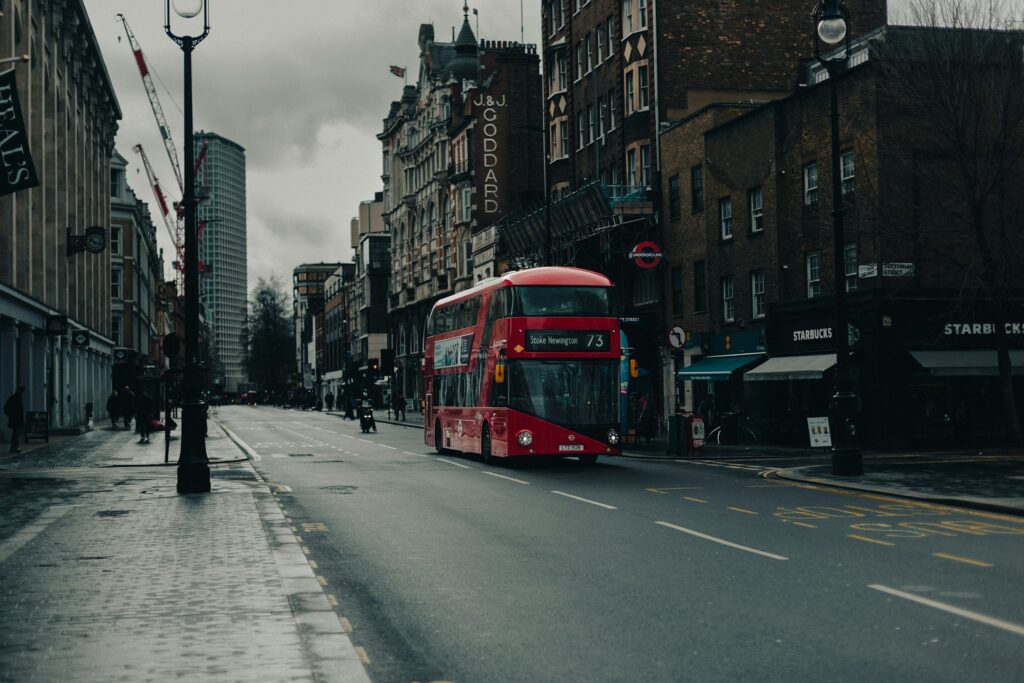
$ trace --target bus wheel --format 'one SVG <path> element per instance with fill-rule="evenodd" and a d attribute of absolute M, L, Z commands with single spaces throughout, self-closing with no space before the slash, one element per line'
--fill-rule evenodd
<path fill-rule="evenodd" d="M 443 454 L 447 452 L 443 447 L 443 433 L 441 429 L 441 425 L 439 421 L 435 421 L 434 430 L 434 439 L 435 451 L 439 454 Z"/>
<path fill-rule="evenodd" d="M 598 458 L 597 454 L 585 454 L 579 456 L 579 462 L 584 465 L 590 466 L 596 463 Z"/>
<path fill-rule="evenodd" d="M 481 455 L 484 462 L 488 464 L 494 464 L 495 460 L 492 454 L 492 443 L 489 428 L 485 423 L 483 430 L 481 440 Z"/>

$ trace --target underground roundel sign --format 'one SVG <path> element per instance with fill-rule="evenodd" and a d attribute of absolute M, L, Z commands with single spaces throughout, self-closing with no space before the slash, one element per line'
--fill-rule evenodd
<path fill-rule="evenodd" d="M 663 255 L 658 245 L 652 241 L 645 241 L 636 245 L 631 251 L 629 255 L 631 259 L 635 261 L 636 265 L 642 268 L 653 268 L 659 265 Z"/>

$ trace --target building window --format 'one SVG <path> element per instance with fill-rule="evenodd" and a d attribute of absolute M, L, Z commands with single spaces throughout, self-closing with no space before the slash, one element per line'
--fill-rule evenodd
<path fill-rule="evenodd" d="M 647 29 L 647 0 L 638 0 L 637 11 L 637 20 L 639 29 Z"/>
<path fill-rule="evenodd" d="M 549 138 L 549 161 L 551 160 L 560 158 L 560 154 L 558 144 L 558 134 L 559 122 L 554 122 L 550 125 Z"/>
<path fill-rule="evenodd" d="M 697 213 L 704 210 L 703 177 L 702 168 L 701 164 L 691 168 L 691 198 L 692 212 Z"/>
<path fill-rule="evenodd" d="M 568 124 L 569 122 L 567 117 L 560 122 L 561 158 L 568 158 L 569 142 L 569 128 Z"/>
<path fill-rule="evenodd" d="M 856 243 L 849 243 L 844 246 L 844 262 L 845 290 L 848 292 L 856 291 L 858 287 L 858 248 Z"/>
<path fill-rule="evenodd" d="M 566 10 L 566 4 L 567 0 L 558 0 L 559 4 L 560 26 L 565 26 L 567 13 Z"/>
<path fill-rule="evenodd" d="M 635 111 L 634 92 L 634 71 L 630 70 L 625 73 L 624 98 L 625 99 L 624 110 L 625 116 L 628 116 Z"/>
<path fill-rule="evenodd" d="M 605 95 L 598 96 L 597 102 L 598 112 L 597 116 L 598 120 L 598 128 L 599 136 L 603 138 L 606 131 L 606 112 L 607 106 L 605 100 Z"/>
<path fill-rule="evenodd" d="M 817 168 L 816 163 L 812 162 L 804 166 L 803 170 L 804 190 L 804 206 L 812 206 L 817 204 Z"/>
<path fill-rule="evenodd" d="M 557 55 L 558 73 L 558 87 L 559 91 L 565 91 L 567 88 L 567 54 L 563 51 Z"/>
<path fill-rule="evenodd" d="M 606 23 L 607 28 L 606 30 L 606 34 L 608 42 L 607 46 L 608 48 L 607 53 L 609 58 L 615 53 L 615 41 L 614 16 L 609 16 Z"/>
<path fill-rule="evenodd" d="M 609 131 L 614 130 L 616 125 L 616 119 L 617 99 L 613 90 L 608 93 L 609 117 Z"/>
<path fill-rule="evenodd" d="M 116 268 L 111 271 L 111 298 L 116 300 L 122 298 L 122 271 L 120 268 Z"/>
<path fill-rule="evenodd" d="M 676 174 L 669 177 L 669 188 L 668 192 L 669 198 L 669 215 L 671 220 L 678 220 L 681 215 L 681 192 L 679 175 Z"/>
<path fill-rule="evenodd" d="M 731 197 L 727 197 L 719 199 L 719 212 L 720 234 L 720 239 L 725 240 L 732 238 L 732 208 Z"/>
<path fill-rule="evenodd" d="M 683 279 L 684 275 L 682 266 L 674 266 L 671 270 L 672 298 L 672 313 L 676 316 L 681 316 L 684 312 L 684 302 Z"/>
<path fill-rule="evenodd" d="M 463 188 L 463 209 L 464 213 L 463 218 L 465 222 L 470 222 L 472 215 L 472 188 Z"/>
<path fill-rule="evenodd" d="M 464 244 L 464 259 L 466 266 L 466 273 L 471 274 L 474 267 L 472 247 L 472 242 L 467 240 Z"/>
<path fill-rule="evenodd" d="M 622 0 L 622 17 L 623 39 L 633 32 L 633 0 Z"/>
<path fill-rule="evenodd" d="M 842 153 L 840 158 L 841 164 L 841 184 L 842 194 L 846 194 L 854 191 L 855 187 L 854 179 L 855 171 L 853 151 L 847 151 Z"/>
<path fill-rule="evenodd" d="M 627 157 L 626 161 L 627 173 L 627 184 L 630 186 L 636 186 L 637 184 L 636 147 L 627 150 Z"/>
<path fill-rule="evenodd" d="M 586 41 L 587 69 L 588 73 L 593 70 L 594 66 L 593 53 L 593 34 L 588 33 L 585 39 Z"/>
<path fill-rule="evenodd" d="M 763 270 L 751 271 L 751 312 L 752 318 L 763 318 L 766 312 L 765 291 L 765 276 Z"/>
<path fill-rule="evenodd" d="M 645 110 L 649 109 L 648 90 L 648 67 L 645 65 L 640 65 L 637 70 L 637 77 L 639 85 L 639 110 Z"/>
<path fill-rule="evenodd" d="M 820 252 L 810 252 L 806 256 L 807 298 L 815 298 L 821 296 L 821 256 Z"/>
<path fill-rule="evenodd" d="M 110 235 L 110 250 L 112 255 L 117 255 L 121 254 L 121 226 L 111 226 Z"/>
<path fill-rule="evenodd" d="M 658 271 L 653 269 L 648 269 L 637 274 L 633 284 L 633 305 L 638 306 L 646 305 L 657 303 L 659 299 L 658 283 L 659 283 Z"/>
<path fill-rule="evenodd" d="M 596 140 L 596 124 L 593 107 L 592 105 L 587 105 L 587 112 L 589 135 L 589 142 L 592 143 Z"/>
<path fill-rule="evenodd" d="M 694 263 L 694 308 L 695 312 L 703 312 L 707 310 L 706 271 L 705 261 L 701 260 Z"/>
<path fill-rule="evenodd" d="M 645 187 L 649 186 L 651 181 L 650 146 L 649 144 L 644 144 L 640 146 L 640 175 L 641 185 Z"/>
<path fill-rule="evenodd" d="M 581 79 L 583 75 L 583 44 L 582 40 L 577 42 L 576 47 L 575 77 L 577 81 Z"/>
<path fill-rule="evenodd" d="M 732 322 L 735 318 L 734 283 L 732 275 L 722 277 L 721 281 L 722 301 L 722 314 L 724 322 Z"/>
<path fill-rule="evenodd" d="M 750 228 L 751 232 L 759 232 L 763 231 L 763 191 L 761 186 L 750 189 L 748 196 L 748 203 L 750 215 Z"/>
<path fill-rule="evenodd" d="M 118 315 L 114 315 L 111 319 L 111 337 L 115 346 L 122 346 L 122 317 Z"/>
<path fill-rule="evenodd" d="M 603 59 L 603 54 L 605 46 L 605 26 L 603 22 L 596 27 L 596 56 L 597 64 L 600 64 Z"/>
<path fill-rule="evenodd" d="M 110 193 L 111 197 L 117 197 L 120 193 L 120 175 L 119 170 L 111 169 L 110 174 Z"/>
<path fill-rule="evenodd" d="M 585 142 L 585 129 L 584 120 L 585 112 L 581 110 L 582 111 L 577 112 L 577 120 L 578 142 L 578 149 L 583 149 Z"/>

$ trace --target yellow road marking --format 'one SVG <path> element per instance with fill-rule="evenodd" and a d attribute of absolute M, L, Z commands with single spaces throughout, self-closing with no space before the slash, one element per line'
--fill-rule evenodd
<path fill-rule="evenodd" d="M 792 524 L 800 526 L 807 528 L 819 528 L 815 525 L 809 524 L 810 523 L 798 522 L 791 522 Z"/>
<path fill-rule="evenodd" d="M 370 660 L 366 652 L 363 647 L 355 646 L 355 650 L 360 660 L 364 666 L 369 666 Z"/>
<path fill-rule="evenodd" d="M 664 494 L 670 491 L 679 490 L 696 490 L 701 487 L 671 487 L 669 488 L 649 488 L 645 489 L 646 491 L 660 494 Z"/>
<path fill-rule="evenodd" d="M 347 618 L 343 617 L 339 617 L 339 620 L 344 631 L 347 633 L 351 634 L 353 630 L 352 625 Z"/>
<path fill-rule="evenodd" d="M 991 567 L 994 566 L 990 563 L 985 562 L 962 557 L 940 552 L 933 553 L 934 556 L 942 558 L 982 567 Z"/>
<path fill-rule="evenodd" d="M 310 549 L 306 546 L 302 546 L 302 550 L 306 555 L 310 555 L 311 553 Z"/>
<path fill-rule="evenodd" d="M 324 523 L 303 523 L 302 525 L 304 532 L 326 532 L 328 529 Z"/>
<path fill-rule="evenodd" d="M 316 575 L 316 577 L 318 581 L 321 585 L 322 586 L 326 587 L 327 585 L 327 581 L 324 577 L 320 575 Z"/>
<path fill-rule="evenodd" d="M 336 607 L 338 606 L 338 602 L 336 597 L 332 594 L 326 594 L 328 601 L 332 606 L 332 607 Z"/>
<path fill-rule="evenodd" d="M 871 543 L 888 546 L 894 546 L 895 544 L 890 542 L 874 539 L 867 537 L 854 534 L 848 534 L 848 537 L 858 540 Z"/>
<path fill-rule="evenodd" d="M 311 568 L 315 570 L 319 567 L 318 566 L 316 562 L 312 560 L 308 560 L 308 562 Z"/>
<path fill-rule="evenodd" d="M 742 508 L 736 507 L 728 507 L 728 509 L 739 512 L 753 515 L 757 515 L 758 513 L 754 511 Z"/>
<path fill-rule="evenodd" d="M 683 499 L 693 502 L 702 503 L 706 503 L 707 501 L 702 499 L 691 497 L 683 496 Z"/>

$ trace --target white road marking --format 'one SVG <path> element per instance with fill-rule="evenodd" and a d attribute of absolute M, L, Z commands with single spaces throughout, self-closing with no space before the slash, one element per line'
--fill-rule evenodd
<path fill-rule="evenodd" d="M 360 438 L 357 440 L 364 443 L 371 444 L 375 442 L 365 439 Z"/>
<path fill-rule="evenodd" d="M 56 505 L 48 508 L 31 522 L 22 528 L 12 536 L 0 543 L 0 562 L 4 561 L 11 555 L 37 536 L 51 524 L 59 519 L 75 506 L 67 505 Z"/>
<path fill-rule="evenodd" d="M 778 560 L 789 560 L 787 557 L 764 551 L 735 543 L 690 529 L 686 528 L 662 521 L 655 521 L 656 524 L 723 545 Z"/>
<path fill-rule="evenodd" d="M 488 475 L 500 478 L 520 484 L 529 485 L 529 482 L 528 482 L 508 476 L 492 472 L 486 471 L 484 473 Z"/>
<path fill-rule="evenodd" d="M 473 469 L 466 465 L 445 459 L 446 458 L 437 458 L 438 461 L 453 465 L 461 468 L 468 469 Z"/>
<path fill-rule="evenodd" d="M 237 445 L 252 459 L 257 462 L 262 460 L 261 456 L 250 447 L 238 436 L 227 427 L 221 423 L 220 427 L 228 436 Z"/>
<path fill-rule="evenodd" d="M 614 506 L 609 505 L 592 500 L 556 490 L 551 490 L 552 493 L 600 507 L 607 509 L 614 510 L 619 509 Z"/>
<path fill-rule="evenodd" d="M 1024 636 L 1024 626 L 1000 619 L 991 617 L 975 612 L 957 607 L 878 584 L 869 584 L 869 588 L 924 605 L 944 611 L 1019 635 Z"/>
<path fill-rule="evenodd" d="M 344 438 L 354 439 L 355 437 L 351 435 L 343 433 L 339 434 Z"/>
<path fill-rule="evenodd" d="M 382 448 L 393 450 L 397 450 L 397 448 L 395 447 L 384 444 L 380 444 L 378 445 Z"/>
<path fill-rule="evenodd" d="M 417 453 L 412 452 L 408 451 L 403 451 L 403 453 L 410 455 L 421 457 L 429 457 L 427 454 Z"/>

